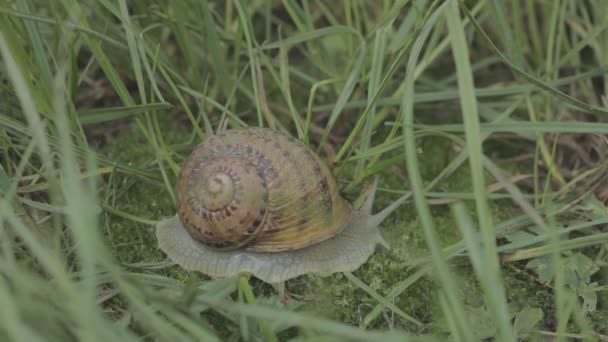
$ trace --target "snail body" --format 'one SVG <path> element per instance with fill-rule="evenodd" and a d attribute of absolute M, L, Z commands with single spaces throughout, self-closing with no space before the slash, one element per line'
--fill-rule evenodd
<path fill-rule="evenodd" d="M 377 215 L 370 214 L 376 186 L 375 182 L 363 206 L 355 210 L 339 193 L 335 180 L 321 159 L 299 141 L 272 129 L 260 128 L 230 129 L 211 137 L 196 147 L 182 169 L 176 187 L 177 215 L 158 223 L 156 233 L 160 249 L 184 269 L 198 271 L 214 277 L 225 277 L 245 272 L 269 283 L 277 283 L 309 272 L 324 276 L 332 273 L 355 270 L 369 258 L 378 244 L 386 245 L 379 232 L 378 225 L 405 200 L 405 195 Z"/>

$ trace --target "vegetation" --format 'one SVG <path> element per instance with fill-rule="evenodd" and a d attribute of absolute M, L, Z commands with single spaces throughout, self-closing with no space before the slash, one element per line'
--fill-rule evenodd
<path fill-rule="evenodd" d="M 0 0 L 0 292 L 0 340 L 28 341 L 45 340 L 318 340 L 321 336 L 341 339 L 452 340 L 608 340 L 608 73 L 608 8 L 604 1 L 532 0 L 267 1 Z M 246 125 L 274 127 L 302 140 L 321 155 L 333 169 L 346 197 L 353 201 L 373 175 L 381 175 L 376 210 L 408 191 L 413 198 L 381 226 L 392 249 L 378 251 L 359 271 L 322 278 L 309 274 L 286 283 L 291 298 L 283 303 L 271 287 L 245 275 L 234 279 L 213 279 L 177 268 L 157 248 L 154 223 L 175 213 L 174 183 L 181 165 L 195 145 L 220 128 Z"/>

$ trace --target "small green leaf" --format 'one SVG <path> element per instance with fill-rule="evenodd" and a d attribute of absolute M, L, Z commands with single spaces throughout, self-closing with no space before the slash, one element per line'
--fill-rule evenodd
<path fill-rule="evenodd" d="M 477 307 L 469 305 L 464 305 L 465 314 L 465 318 L 472 328 L 470 331 L 474 340 L 480 340 L 495 337 L 497 330 L 496 325 L 491 313 L 487 309 L 484 305 Z M 438 328 L 445 332 L 452 332 L 451 328 L 445 318 L 441 318 L 436 323 Z"/>
<path fill-rule="evenodd" d="M 577 294 L 583 299 L 582 307 L 584 311 L 589 312 L 595 312 L 597 305 L 597 295 L 598 287 L 596 282 L 584 287 L 577 290 Z"/>
<path fill-rule="evenodd" d="M 484 306 L 476 308 L 467 307 L 467 312 L 468 320 L 474 329 L 473 333 L 477 339 L 483 339 L 490 338 L 495 336 L 497 331 L 497 327 L 491 314 Z"/>
<path fill-rule="evenodd" d="M 581 203 L 581 207 L 591 215 L 595 218 L 603 218 L 608 216 L 608 207 L 593 194 L 591 194 Z"/>
<path fill-rule="evenodd" d="M 549 282 L 553 279 L 554 275 L 554 271 L 551 265 L 551 256 L 543 256 L 538 258 L 533 259 L 526 264 L 526 268 L 533 269 L 537 274 L 542 282 Z"/>
<path fill-rule="evenodd" d="M 519 312 L 516 316 L 514 324 L 514 328 L 515 332 L 519 335 L 523 333 L 528 333 L 542 320 L 543 316 L 543 311 L 539 308 L 526 307 Z"/>
<path fill-rule="evenodd" d="M 537 236 L 536 235 L 529 233 L 525 231 L 516 231 L 516 232 L 509 234 L 505 236 L 511 243 L 528 242 L 529 240 L 533 238 Z"/>
<path fill-rule="evenodd" d="M 591 276 L 599 270 L 598 266 L 590 258 L 579 252 L 577 252 L 564 260 L 565 274 L 565 280 L 567 285 L 576 290 L 580 288 L 585 287 L 591 282 Z"/>

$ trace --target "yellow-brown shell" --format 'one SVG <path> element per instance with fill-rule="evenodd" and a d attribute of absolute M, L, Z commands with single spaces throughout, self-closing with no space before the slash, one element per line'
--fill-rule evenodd
<path fill-rule="evenodd" d="M 302 248 L 330 238 L 340 232 L 346 224 L 352 212 L 350 204 L 339 195 L 335 180 L 323 162 L 300 141 L 274 130 L 265 128 L 243 128 L 224 131 L 209 138 L 194 150 L 182 170 L 177 185 L 177 211 L 182 224 L 193 238 L 207 245 L 229 249 L 243 248 L 255 252 L 277 252 Z"/>

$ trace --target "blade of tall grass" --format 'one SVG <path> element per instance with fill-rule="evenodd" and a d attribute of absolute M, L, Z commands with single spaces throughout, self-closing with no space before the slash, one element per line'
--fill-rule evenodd
<path fill-rule="evenodd" d="M 239 16 L 240 22 L 240 27 L 242 28 L 245 38 L 249 60 L 249 67 L 251 75 L 253 92 L 256 106 L 256 110 L 258 122 L 258 126 L 265 127 L 263 113 L 261 109 L 260 98 L 257 80 L 258 79 L 257 70 L 253 61 L 257 60 L 256 56 L 256 52 L 254 49 L 254 37 L 250 21 L 245 8 L 241 0 L 233 0 Z M 275 122 L 270 117 L 266 117 L 266 124 L 272 128 L 275 126 Z"/>
<path fill-rule="evenodd" d="M 2 198 L 0 198 L 0 217 L 7 217 L 11 213 L 20 216 L 27 226 L 31 227 L 35 226 L 32 218 L 26 214 L 26 210 L 20 202 L 19 198 L 15 196 L 19 182 L 13 181 L 12 182 L 0 164 L 0 194 L 2 194 Z M 32 139 L 21 156 L 19 163 L 14 171 L 13 178 L 18 179 L 22 176 L 29 164 L 37 144 L 36 139 Z M 2 246 L 0 245 L 4 251 L 10 251 L 10 238 L 1 236 L 6 234 L 2 228 L 2 221 L 0 223 L 0 240 L 4 241 Z M 15 256 L 9 252 L 5 252 L 3 256 L 4 258 L 4 262 L 14 262 Z"/>
<path fill-rule="evenodd" d="M 343 272 L 347 279 L 370 295 L 372 297 L 397 314 L 406 320 L 414 323 L 421 327 L 422 323 L 420 321 L 409 315 L 404 312 L 392 303 L 387 300 L 366 284 L 349 272 Z"/>
<path fill-rule="evenodd" d="M 45 271 L 47 275 L 54 284 L 58 296 L 67 298 L 69 316 L 65 319 L 76 317 L 87 317 L 81 321 L 81 325 L 72 332 L 81 338 L 90 340 L 92 331 L 87 329 L 93 326 L 99 326 L 103 324 L 98 310 L 89 311 L 95 304 L 90 295 L 94 289 L 91 285 L 94 272 L 91 255 L 81 255 L 85 261 L 82 266 L 87 270 L 87 277 L 83 281 L 85 291 L 80 291 L 79 284 L 72 283 L 65 269 L 58 250 L 51 249 L 42 242 L 41 238 L 34 233 L 36 227 L 28 227 L 13 213 L 9 212 L 4 218 L 15 234 L 19 236 Z M 8 72 L 25 112 L 33 118 L 38 114 L 28 88 L 24 86 L 23 75 L 18 67 L 15 66 Z M 1 33 L 0 36 L 0 47 L 5 63 L 14 65 L 14 58 Z M 44 138 L 44 140 L 39 140 L 37 144 L 46 144 L 39 148 L 39 154 L 47 153 L 50 149 L 45 138 L 46 133 L 42 127 L 32 127 L 37 133 L 36 139 Z M 86 229 L 92 226 L 80 218 L 78 212 L 70 211 L 69 215 L 72 224 L 86 223 L 81 229 Z M 57 126 L 63 137 L 69 137 L 69 129 L 67 123 L 58 117 Z M 74 190 L 69 184 L 64 182 L 61 188 L 63 194 L 71 195 Z M 74 164 L 63 163 L 61 171 L 73 172 Z M 61 140 L 59 145 L 72 147 L 69 141 Z M 112 332 L 108 331 L 101 334 L 109 338 Z M 83 207 L 69 207 L 65 208 L 70 210 Z M 69 161 L 73 162 L 75 158 L 67 156 Z M 70 182 L 80 185 L 75 179 Z M 83 210 L 83 215 L 91 211 Z M 80 199 L 78 197 L 74 197 L 71 201 Z"/>
<path fill-rule="evenodd" d="M 502 86 L 493 86 L 482 88 L 478 88 L 474 90 L 477 98 L 496 97 L 500 97 L 525 94 L 530 92 L 532 96 L 538 89 L 535 85 L 531 85 L 526 83 Z M 458 90 L 441 90 L 443 91 L 421 92 L 415 94 L 414 103 L 432 103 L 440 100 L 447 101 L 458 99 Z M 561 78 L 551 81 L 547 81 L 546 84 L 551 87 L 559 87 L 567 85 L 577 81 L 599 76 L 606 75 L 608 71 L 600 69 L 595 69 L 575 75 Z M 377 98 L 378 105 L 383 106 L 398 106 L 402 100 L 400 97 Z M 364 108 L 369 105 L 366 100 L 352 100 L 345 105 L 343 109 L 351 109 Z M 323 112 L 333 109 L 333 104 L 316 105 L 312 109 L 313 112 Z"/>
<path fill-rule="evenodd" d="M 239 280 L 239 289 L 242 290 L 245 299 L 249 305 L 253 308 L 257 307 L 255 296 L 248 282 L 248 277 L 242 275 Z M 269 323 L 266 319 L 262 318 L 258 318 L 258 324 L 263 335 L 265 341 L 278 341 L 276 336 L 270 327 Z"/>
<path fill-rule="evenodd" d="M 6 15 L 0 15 L 0 31 L 2 35 L 3 44 L 9 49 L 14 57 L 12 63 L 13 67 L 18 67 L 18 70 L 30 70 L 35 73 L 36 69 L 33 64 L 36 60 L 29 57 L 27 51 L 19 34 L 18 28 L 22 25 L 21 21 L 13 19 Z M 44 89 L 45 84 L 35 83 L 31 78 L 25 78 L 20 83 L 20 87 L 25 87 L 30 95 L 30 99 L 34 102 L 29 106 L 36 106 L 40 111 L 39 115 L 51 120 L 49 114 L 51 110 L 50 99 Z M 35 33 L 30 31 L 31 35 Z"/>
<path fill-rule="evenodd" d="M 579 249 L 586 247 L 605 244 L 608 240 L 608 233 L 599 233 L 591 235 L 559 242 L 557 249 L 559 253 L 570 250 Z M 549 234 L 549 243 L 548 245 L 519 250 L 511 254 L 505 255 L 502 259 L 503 262 L 510 262 L 534 258 L 554 253 L 555 248 L 555 242 L 552 241 L 551 236 L 555 235 L 558 236 L 556 229 L 554 234 Z M 564 271 L 561 269 L 557 269 L 556 272 L 559 271 Z M 568 319 L 568 317 L 564 317 L 563 319 Z"/>
<path fill-rule="evenodd" d="M 55 26 L 61 24 L 64 28 L 80 32 L 94 37 L 100 40 L 119 48 L 126 49 L 126 45 L 108 36 L 89 28 L 84 27 L 73 23 L 64 21 L 60 23 L 53 19 L 43 17 L 17 11 L 11 9 L 6 7 L 0 7 L 0 12 L 14 17 L 23 19 L 34 22 L 42 23 Z"/>
<path fill-rule="evenodd" d="M 0 302 L 3 308 L 3 325 L 6 329 L 5 332 L 12 341 L 45 341 L 45 338 L 29 328 L 21 319 L 19 316 L 19 307 L 20 303 L 17 304 L 18 298 L 14 298 L 9 288 L 10 284 L 3 278 L 0 279 Z"/>
<path fill-rule="evenodd" d="M 385 51 L 387 48 L 387 40 L 388 30 L 386 27 L 385 29 L 376 31 L 372 53 L 371 68 L 369 72 L 369 80 L 367 92 L 368 103 L 374 103 L 369 110 L 369 115 L 365 118 L 366 122 L 363 132 L 363 139 L 360 145 L 362 150 L 367 150 L 370 146 L 374 120 L 376 113 L 376 106 L 373 99 L 378 92 L 381 81 Z M 359 175 L 364 167 L 364 161 L 362 160 L 356 164 L 355 175 Z"/>
<path fill-rule="evenodd" d="M 517 45 L 521 42 L 515 39 L 516 35 L 513 31 L 511 23 L 508 21 L 512 20 L 506 10 L 507 3 L 497 0 L 489 0 L 488 3 L 490 15 L 492 20 L 489 21 L 489 24 L 494 27 L 494 32 L 496 32 L 503 46 L 505 45 L 506 55 L 513 59 L 517 64 L 527 69 L 529 65 L 525 64 L 526 61 L 523 55 L 523 50 Z"/>
<path fill-rule="evenodd" d="M 383 341 L 403 341 L 403 339 L 408 339 L 408 335 L 398 331 L 387 332 L 371 331 L 364 330 L 341 323 L 316 317 L 310 315 L 298 313 L 282 309 L 268 308 L 260 306 L 254 307 L 249 305 L 236 303 L 224 300 L 204 300 L 212 307 L 221 310 L 225 310 L 252 317 L 258 317 L 273 321 L 276 323 L 291 325 L 320 332 L 324 334 L 328 334 L 353 340 L 358 340 L 367 341 L 379 339 Z"/>
<path fill-rule="evenodd" d="M 304 125 L 302 121 L 299 113 L 294 103 L 292 93 L 291 83 L 289 73 L 288 51 L 286 46 L 281 45 L 279 49 L 279 60 L 280 88 L 287 103 L 292 119 L 292 121 L 296 129 L 298 139 L 303 141 L 304 137 Z"/>
<path fill-rule="evenodd" d="M 42 84 L 48 85 L 52 84 L 52 74 L 43 40 L 34 22 L 28 20 L 24 20 L 23 23 L 26 28 L 28 34 L 27 39 L 31 44 L 33 57 L 35 58 L 35 64 L 40 72 Z M 19 11 L 27 13 L 30 12 L 30 5 L 25 1 L 17 1 L 16 5 Z"/>
<path fill-rule="evenodd" d="M 360 43 L 358 53 L 352 68 L 346 80 L 343 88 L 330 114 L 318 147 L 317 152 L 324 146 L 331 131 L 334 125 L 342 113 L 345 105 L 350 97 L 358 82 L 359 76 L 361 74 L 367 54 L 365 41 L 361 36 L 357 36 L 360 38 Z"/>
<path fill-rule="evenodd" d="M 99 43 L 95 40 L 86 35 L 85 34 L 84 38 L 89 47 L 108 78 L 114 89 L 125 105 L 130 106 L 135 104 L 135 102 L 131 96 L 124 83 Z M 65 9 L 73 20 L 80 23 L 82 27 L 91 28 L 87 20 L 87 16 L 83 13 L 79 3 L 73 0 L 61 0 L 62 4 Z"/>
<path fill-rule="evenodd" d="M 493 294 L 491 289 L 487 287 L 497 284 L 490 279 L 483 279 L 487 277 L 485 274 L 491 266 L 487 257 L 486 249 L 482 242 L 482 238 L 476 230 L 472 219 L 468 213 L 465 205 L 461 202 L 457 202 L 451 206 L 458 227 L 462 233 L 467 250 L 469 259 L 470 259 L 477 277 L 480 281 L 487 297 L 498 296 L 503 296 L 493 300 L 505 301 L 504 300 L 504 294 Z M 509 332 L 499 331 L 502 336 L 506 336 L 509 340 L 513 340 L 512 332 L 508 312 L 492 314 L 493 319 L 500 329 L 505 329 Z M 496 304 L 492 304 L 492 299 L 491 297 L 489 306 L 491 311 L 504 310 L 500 308 L 494 308 L 491 306 L 506 305 L 506 303 Z"/>
<path fill-rule="evenodd" d="M 545 57 L 545 72 L 547 77 L 555 77 L 549 72 L 553 67 L 555 57 L 559 50 L 555 47 L 558 43 L 560 38 L 557 33 L 560 20 L 559 19 L 561 13 L 563 13 L 565 3 L 560 0 L 557 0 L 553 6 L 551 6 L 551 13 L 547 22 L 548 27 L 548 31 L 546 45 L 544 50 L 546 54 Z"/>
<path fill-rule="evenodd" d="M 496 238 L 491 215 L 486 196 L 485 180 L 482 162 L 483 156 L 482 143 L 477 101 L 473 92 L 474 86 L 472 72 L 470 68 L 469 53 L 465 37 L 465 33 L 461 23 L 459 7 L 457 2 L 453 1 L 446 13 L 449 34 L 458 77 L 458 87 L 460 94 L 460 104 L 462 112 L 465 130 L 466 144 L 475 201 L 476 212 L 483 245 L 479 255 L 472 259 L 476 274 L 484 291 L 488 306 L 496 322 L 500 339 L 504 341 L 510 341 L 515 340 L 511 327 L 509 311 L 507 306 L 504 287 L 496 249 Z M 470 248 L 474 247 L 472 243 L 465 234 L 465 240 Z M 481 262 L 483 254 L 483 263 Z"/>
<path fill-rule="evenodd" d="M 462 336 L 458 337 L 472 342 L 473 338 L 471 327 L 465 318 L 464 304 L 457 295 L 456 282 L 444 258 L 428 205 L 423 194 L 424 188 L 417 157 L 416 144 L 412 124 L 414 120 L 413 102 L 408 100 L 414 97 L 414 72 L 417 60 L 426 39 L 440 16 L 451 1 L 446 1 L 435 10 L 423 27 L 411 50 L 407 64 L 402 107 L 403 115 L 403 133 L 405 137 L 404 145 L 406 156 L 406 168 L 410 181 L 416 209 L 424 232 L 425 240 L 430 251 L 435 269 L 435 276 L 439 279 L 438 283 L 444 290 L 449 311 L 444 310 L 444 315 L 451 317 L 461 329 Z"/>
<path fill-rule="evenodd" d="M 516 121 L 514 122 L 486 123 L 481 123 L 479 127 L 481 132 L 488 133 L 512 133 L 516 134 L 531 133 L 563 133 L 586 134 L 608 134 L 608 124 L 604 123 L 596 122 L 566 121 L 558 122 L 540 122 Z M 459 133 L 465 132 L 466 128 L 461 124 L 442 124 L 436 125 L 414 124 L 415 128 L 428 130 L 432 132 Z"/>
<path fill-rule="evenodd" d="M 489 47 L 514 71 L 525 79 L 539 88 L 546 91 L 556 97 L 561 99 L 565 102 L 570 104 L 581 110 L 598 115 L 604 115 L 608 114 L 608 110 L 602 109 L 596 106 L 590 105 L 574 98 L 552 87 L 545 82 L 541 81 L 527 73 L 508 59 L 495 45 L 481 26 L 475 19 L 462 0 L 458 0 L 460 2 L 462 10 L 473 24 L 476 30 Z"/>
<path fill-rule="evenodd" d="M 265 44 L 257 48 L 257 49 L 262 51 L 276 49 L 287 46 L 292 46 L 311 41 L 318 40 L 322 38 L 330 36 L 347 34 L 355 36 L 358 36 L 361 42 L 363 38 L 361 37 L 359 32 L 347 26 L 336 25 L 336 26 L 324 27 L 304 32 L 294 34 L 275 42 Z"/>
<path fill-rule="evenodd" d="M 159 110 L 165 110 L 169 109 L 173 106 L 165 101 L 160 103 L 153 103 L 129 106 L 113 107 L 97 108 L 79 111 L 77 115 L 81 124 L 84 125 L 97 124 L 125 118 L 138 114 L 142 114 L 148 111 Z"/>
<path fill-rule="evenodd" d="M 98 164 L 113 167 L 122 172 L 133 175 L 152 180 L 158 180 L 159 178 L 155 172 L 149 171 L 136 167 L 102 156 L 82 147 L 74 146 L 76 152 L 80 158 L 88 158 L 88 156 L 92 156 Z M 8 117 L 0 116 L 0 127 L 21 134 L 25 138 L 34 137 L 36 133 L 32 133 L 30 129 L 19 122 Z M 45 132 L 42 132 L 50 145 L 50 147 L 55 148 L 58 146 L 58 142 L 57 138 Z M 51 178 L 51 183 L 45 185 L 41 188 L 48 189 L 52 189 L 53 183 Z M 45 159 L 45 164 L 48 164 L 50 157 Z M 33 191 L 38 188 L 38 186 L 32 186 Z"/>
<path fill-rule="evenodd" d="M 100 243 L 102 239 L 98 231 L 94 229 L 97 225 L 96 201 L 94 200 L 95 186 L 95 177 L 90 177 L 84 186 L 79 180 L 78 173 L 78 162 L 72 147 L 68 118 L 65 114 L 65 108 L 63 94 L 64 87 L 62 73 L 56 76 L 55 99 L 56 126 L 59 140 L 59 151 L 62 156 L 61 168 L 63 179 L 61 183 L 62 190 L 65 200 L 67 225 L 71 228 L 70 232 L 78 251 L 79 264 L 83 277 L 80 283 L 78 306 L 82 313 L 89 313 L 88 319 L 80 320 L 82 339 L 91 340 L 95 334 L 95 327 L 100 325 L 101 318 L 98 314 L 95 298 L 96 284 L 97 260 L 106 252 Z M 95 169 L 93 158 L 89 158 L 86 164 L 88 169 Z"/>
<path fill-rule="evenodd" d="M 547 232 L 530 238 L 524 241 L 517 241 L 502 245 L 498 247 L 498 251 L 503 254 L 512 252 L 517 253 L 515 252 L 524 248 L 545 242 L 549 243 L 548 242 L 549 238 L 549 232 Z M 557 229 L 560 236 L 565 235 L 575 231 L 589 230 L 594 227 L 599 227 L 605 224 L 608 224 L 608 219 L 600 219 L 573 225 L 569 227 Z"/>

